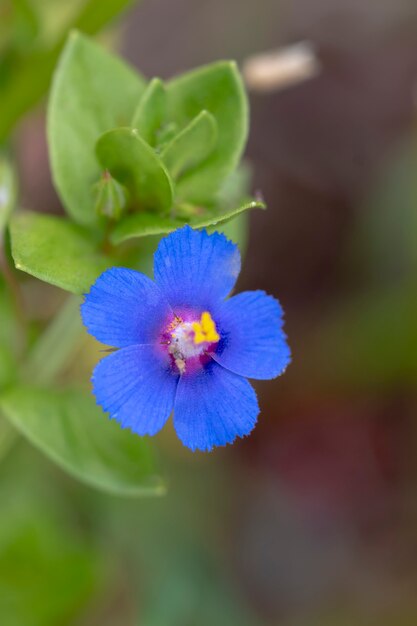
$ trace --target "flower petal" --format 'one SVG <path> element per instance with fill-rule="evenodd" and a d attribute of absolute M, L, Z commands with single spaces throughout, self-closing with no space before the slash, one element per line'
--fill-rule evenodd
<path fill-rule="evenodd" d="M 238 248 L 222 234 L 216 233 L 209 235 L 205 230 L 197 231 L 185 226 L 161 240 L 154 256 L 154 268 L 155 280 L 173 308 L 188 307 L 206 310 L 219 299 L 226 297 L 232 289 L 240 271 L 240 254 Z"/>
<path fill-rule="evenodd" d="M 132 346 L 116 351 L 99 362 L 93 373 L 93 390 L 98 404 L 124 427 L 128 427 L 134 432 L 140 435 L 153 435 L 163 427 L 173 408 L 178 376 L 173 374 L 168 361 L 157 353 L 157 347 L 148 345 Z"/>
<path fill-rule="evenodd" d="M 150 279 L 142 273 L 125 268 L 115 267 L 107 270 L 100 276 L 92 286 L 81 307 L 82 319 L 90 334 L 103 343 L 117 347 L 123 347 L 128 345 L 152 343 L 155 339 L 172 311 L 157 285 Z"/>
<path fill-rule="evenodd" d="M 222 338 L 217 351 L 212 357 L 224 367 L 242 376 L 255 379 L 271 379 L 283 373 L 290 360 L 290 350 L 286 341 L 286 336 L 282 328 L 282 308 L 277 300 L 261 291 L 250 291 L 241 293 L 220 304 L 214 312 L 215 319 L 218 330 Z"/>
<path fill-rule="evenodd" d="M 238 437 L 242 437 L 250 433 L 255 425 L 259 411 L 256 395 L 253 388 L 247 380 L 234 374 L 212 361 L 207 367 L 195 373 L 182 376 L 178 384 L 174 410 L 174 425 L 178 436 L 184 444 L 192 450 L 210 450 L 214 447 L 231 443 Z"/>

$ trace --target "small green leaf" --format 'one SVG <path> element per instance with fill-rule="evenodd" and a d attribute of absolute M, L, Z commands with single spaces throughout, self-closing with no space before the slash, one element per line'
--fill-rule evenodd
<path fill-rule="evenodd" d="M 216 147 L 202 168 L 191 170 L 178 182 L 177 193 L 183 200 L 197 204 L 204 204 L 212 200 L 222 182 L 238 164 L 246 142 L 248 127 L 248 105 L 243 83 L 235 63 L 231 62 L 219 62 L 198 69 L 178 77 L 167 84 L 167 119 L 176 123 L 182 129 L 197 115 L 203 110 L 207 110 L 216 120 L 218 132 L 218 139 Z"/>
<path fill-rule="evenodd" d="M 97 143 L 96 150 L 98 158 L 102 166 L 120 183 L 126 187 L 136 208 L 159 211 L 166 211 L 171 208 L 173 201 L 173 188 L 171 179 L 163 164 L 152 148 L 141 138 L 135 129 L 119 128 L 110 131 L 101 136 Z"/>
<path fill-rule="evenodd" d="M 162 126 L 158 132 L 157 137 L 157 149 L 159 153 L 161 152 L 170 141 L 172 141 L 179 131 L 178 124 L 172 122 L 168 122 Z"/>
<path fill-rule="evenodd" d="M 18 386 L 4 393 L 0 400 L 0 407 L 3 413 L 21 433 L 55 462 L 76 478 L 96 488 L 119 495 L 128 496 L 159 495 L 164 492 L 164 487 L 159 477 L 155 474 L 153 458 L 146 441 L 127 430 L 123 430 L 117 423 L 111 420 L 96 406 L 93 396 L 88 393 L 77 390 L 55 391 L 57 390 Z"/>
<path fill-rule="evenodd" d="M 141 99 L 133 117 L 132 127 L 138 130 L 141 137 L 151 146 L 155 146 L 157 141 L 157 133 L 164 123 L 166 116 L 166 94 L 163 82 L 159 78 L 154 78 L 149 83 Z"/>
<path fill-rule="evenodd" d="M 251 201 L 239 207 L 222 212 L 209 211 L 201 209 L 199 214 L 187 219 L 172 218 L 159 216 L 148 212 L 141 212 L 127 217 L 116 226 L 110 238 L 114 244 L 118 244 L 128 239 L 135 237 L 142 237 L 150 235 L 159 235 L 169 233 L 183 226 L 187 223 L 194 228 L 214 227 L 218 224 L 224 223 L 242 213 L 248 210 L 258 208 L 263 209 L 267 208 L 264 203 L 256 201 Z"/>
<path fill-rule="evenodd" d="M 177 178 L 187 170 L 200 164 L 213 150 L 215 146 L 217 138 L 217 125 L 214 117 L 206 111 L 201 111 L 201 113 L 192 120 L 164 149 L 161 154 L 161 158 L 165 164 L 173 178 Z"/>
<path fill-rule="evenodd" d="M 3 231 L 8 221 L 16 202 L 17 190 L 17 183 L 15 173 L 9 161 L 4 157 L 0 156 L 0 236 Z"/>
<path fill-rule="evenodd" d="M 72 33 L 64 49 L 54 77 L 48 112 L 48 135 L 52 172 L 55 185 L 68 212 L 75 220 L 83 224 L 92 224 L 97 218 L 94 209 L 94 199 L 93 186 L 100 177 L 101 171 L 94 150 L 97 139 L 107 130 L 125 124 L 129 124 L 136 106 L 145 88 L 144 80 L 121 61 L 78 33 Z"/>
<path fill-rule="evenodd" d="M 94 281 L 105 269 L 111 265 L 111 260 L 95 251 L 95 244 L 87 231 L 63 218 L 29 212 L 23 212 L 13 216 L 10 223 L 12 253 L 16 268 L 26 272 L 44 281 L 76 294 L 81 294 L 86 292 Z"/>

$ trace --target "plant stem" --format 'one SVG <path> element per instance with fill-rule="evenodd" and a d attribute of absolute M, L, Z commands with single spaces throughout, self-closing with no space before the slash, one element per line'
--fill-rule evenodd
<path fill-rule="evenodd" d="M 67 363 L 71 355 L 75 352 L 82 329 L 82 324 L 79 311 L 81 297 L 70 296 L 57 315 L 52 321 L 38 340 L 26 360 L 23 375 L 31 384 L 43 385 L 52 381 Z"/>
<path fill-rule="evenodd" d="M 13 271 L 10 267 L 4 251 L 3 245 L 0 241 L 0 272 L 3 277 L 8 290 L 11 297 L 17 321 L 20 327 L 21 335 L 21 348 L 26 345 L 27 335 L 27 320 L 25 312 L 23 296 L 20 287 L 19 282 L 17 281 Z"/>

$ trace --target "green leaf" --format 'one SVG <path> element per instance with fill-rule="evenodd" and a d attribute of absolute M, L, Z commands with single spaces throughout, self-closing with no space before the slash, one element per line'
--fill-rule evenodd
<path fill-rule="evenodd" d="M 127 189 L 136 208 L 160 211 L 166 211 L 171 208 L 173 201 L 173 188 L 171 179 L 163 164 L 152 148 L 140 137 L 137 130 L 126 128 L 118 128 L 110 131 L 101 136 L 97 143 L 96 150 L 98 158 L 103 168 L 107 169 L 113 177 Z"/>
<path fill-rule="evenodd" d="M 97 407 L 91 394 L 77 390 L 60 391 L 23 386 L 17 386 L 4 394 L 0 399 L 0 408 L 7 419 L 31 442 L 70 474 L 93 487 L 119 495 L 134 497 L 148 495 L 159 495 L 164 493 L 164 487 L 160 479 L 155 473 L 153 458 L 146 441 L 127 430 L 123 430 L 116 422 L 111 420 Z"/>
<path fill-rule="evenodd" d="M 48 135 L 52 172 L 55 185 L 68 212 L 75 220 L 83 224 L 91 224 L 97 219 L 94 209 L 94 199 L 93 186 L 100 179 L 101 171 L 95 153 L 95 145 L 98 138 L 106 131 L 117 126 L 129 124 L 138 101 L 145 88 L 145 83 L 140 76 L 121 61 L 78 33 L 73 33 L 68 39 L 55 74 L 48 109 Z"/>
<path fill-rule="evenodd" d="M 29 212 L 22 212 L 13 216 L 10 223 L 12 254 L 16 268 L 26 272 L 44 281 L 76 294 L 85 293 L 98 276 L 111 264 L 111 260 L 95 251 L 95 244 L 87 231 L 63 218 Z"/>
<path fill-rule="evenodd" d="M 9 161 L 4 157 L 0 156 L 0 235 L 1 235 L 8 222 L 11 213 L 15 206 L 17 193 L 17 183 L 15 173 Z"/>
<path fill-rule="evenodd" d="M 166 118 L 166 94 L 163 82 L 159 78 L 154 78 L 149 83 L 143 95 L 135 112 L 132 123 L 132 127 L 138 130 L 141 137 L 151 146 L 155 146 L 157 141 L 157 133 L 163 124 Z"/>
<path fill-rule="evenodd" d="M 128 239 L 135 237 L 142 237 L 150 235 L 159 235 L 169 233 L 183 226 L 187 223 L 194 228 L 212 227 L 224 223 L 242 213 L 248 210 L 258 208 L 263 209 L 267 208 L 264 203 L 256 201 L 251 201 L 239 207 L 222 212 L 210 211 L 201 209 L 198 214 L 186 219 L 172 218 L 159 216 L 148 212 L 140 212 L 127 217 L 116 226 L 110 237 L 113 244 L 118 244 Z"/>
<path fill-rule="evenodd" d="M 177 135 L 173 139 L 164 149 L 161 154 L 161 158 L 165 164 L 173 178 L 177 178 L 187 170 L 201 163 L 213 150 L 215 146 L 217 138 L 217 126 L 215 118 L 211 114 L 206 111 L 201 111 L 201 113 L 197 116 Z"/>
<path fill-rule="evenodd" d="M 178 77 L 167 84 L 167 119 L 177 123 L 181 129 L 203 110 L 207 110 L 216 120 L 218 132 L 218 141 L 214 150 L 202 167 L 198 167 L 190 171 L 178 182 L 177 193 L 183 200 L 197 204 L 204 204 L 212 200 L 222 182 L 238 164 L 246 142 L 248 127 L 248 105 L 243 83 L 235 63 L 223 61 L 203 67 Z"/>

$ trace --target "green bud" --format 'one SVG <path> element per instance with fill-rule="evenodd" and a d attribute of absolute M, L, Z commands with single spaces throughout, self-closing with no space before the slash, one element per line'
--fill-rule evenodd
<path fill-rule="evenodd" d="M 115 180 L 107 170 L 105 170 L 100 181 L 95 186 L 96 201 L 95 202 L 95 210 L 98 215 L 103 216 L 115 221 L 119 220 L 126 208 L 128 194 L 126 189 Z"/>

